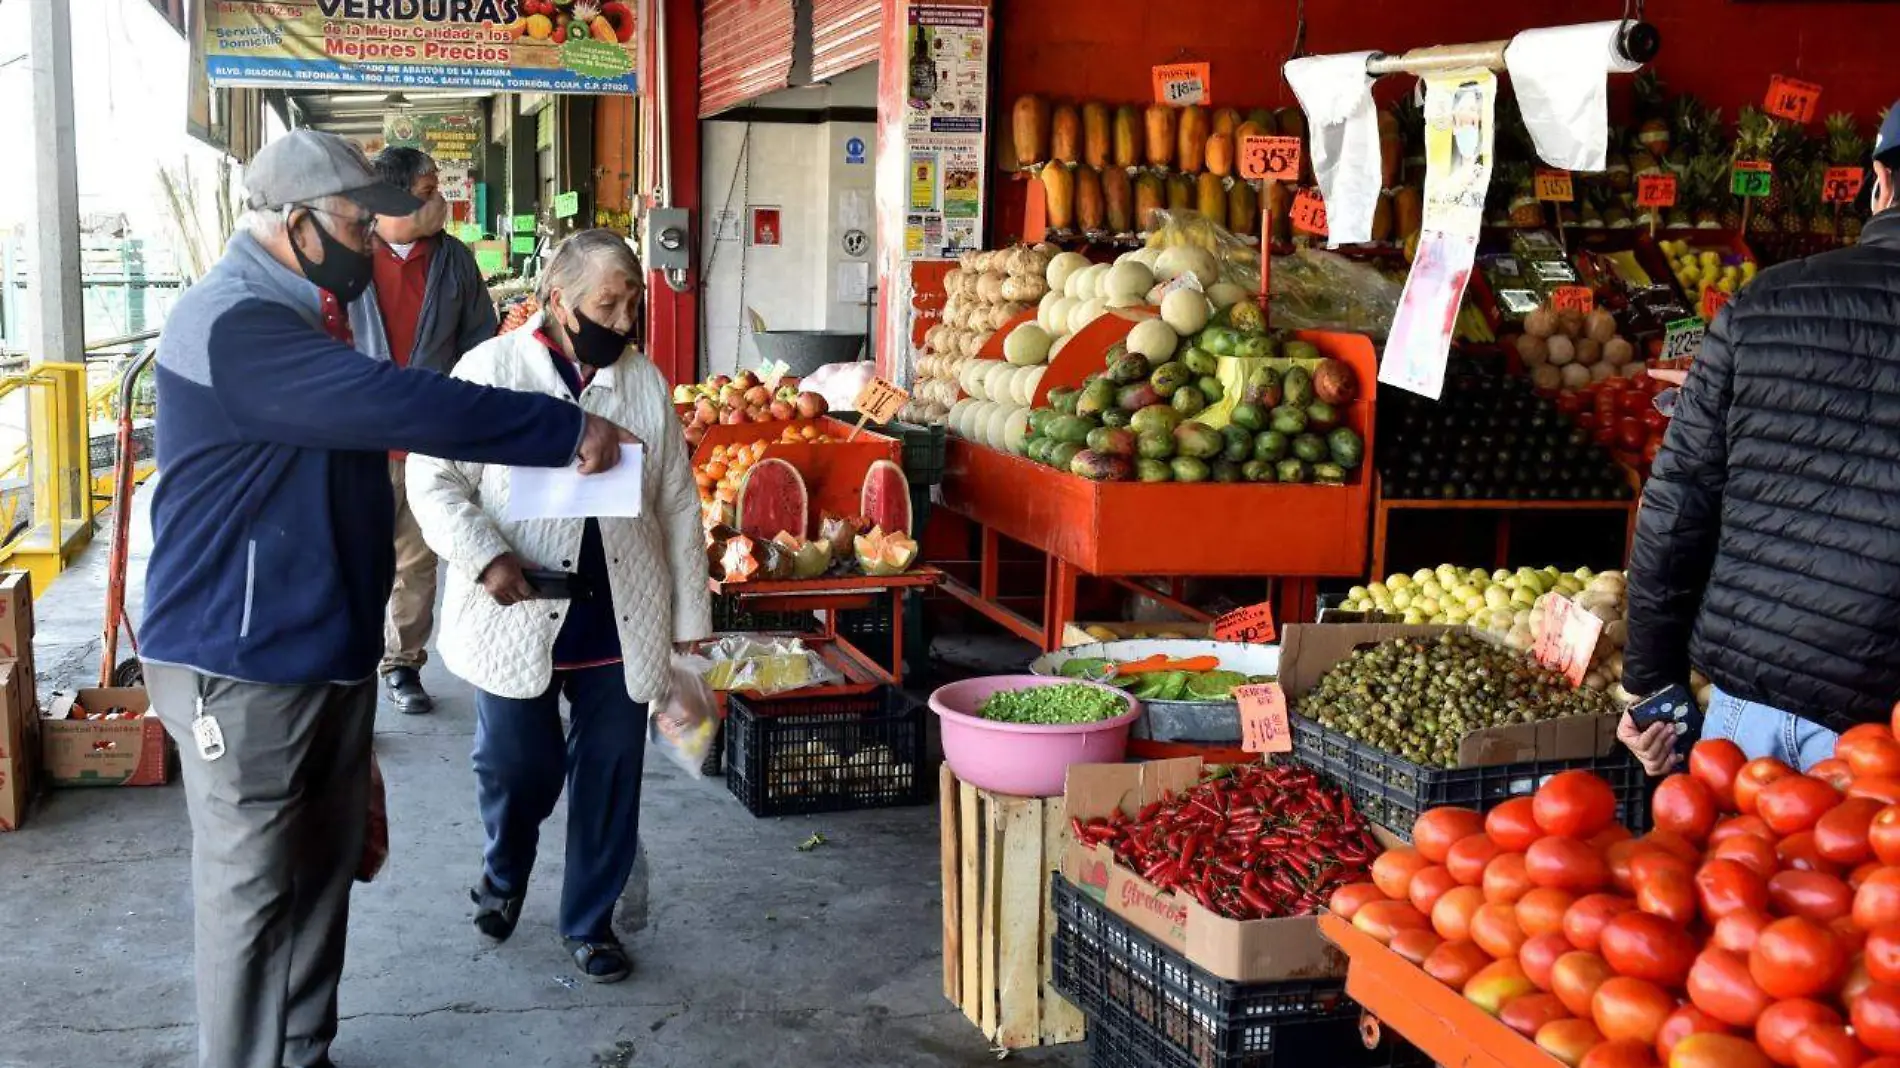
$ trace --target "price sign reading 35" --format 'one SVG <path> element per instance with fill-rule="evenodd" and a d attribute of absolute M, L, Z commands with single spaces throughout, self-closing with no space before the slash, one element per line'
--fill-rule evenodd
<path fill-rule="evenodd" d="M 1293 181 L 1299 177 L 1302 159 L 1302 144 L 1298 137 L 1263 135 L 1249 135 L 1243 139 L 1238 147 L 1238 173 L 1241 178 L 1251 180 Z"/>

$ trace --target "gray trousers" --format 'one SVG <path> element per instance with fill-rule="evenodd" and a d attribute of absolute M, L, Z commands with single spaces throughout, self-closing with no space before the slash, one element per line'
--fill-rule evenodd
<path fill-rule="evenodd" d="M 374 681 L 354 685 L 270 686 L 234 682 L 175 667 L 147 664 L 145 672 L 154 708 L 178 744 L 193 835 L 196 987 L 200 1068 L 302 1068 L 324 1063 L 337 1029 L 337 988 L 344 961 L 349 898 L 363 843 L 368 802 L 369 764 L 376 698 Z M 207 763 L 200 754 L 191 726 L 201 700 L 204 714 L 217 719 L 227 748 L 223 757 Z"/>

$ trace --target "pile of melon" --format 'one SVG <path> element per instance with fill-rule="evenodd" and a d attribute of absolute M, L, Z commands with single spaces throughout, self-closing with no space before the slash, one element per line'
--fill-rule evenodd
<path fill-rule="evenodd" d="M 926 331 L 923 351 L 917 360 L 911 400 L 904 417 L 923 423 L 941 422 L 963 391 L 959 381 L 962 370 L 972 362 L 993 333 L 1038 305 L 1049 289 L 1045 278 L 1054 250 L 1046 246 L 1018 247 L 1003 250 L 966 253 L 945 277 L 946 302 L 940 323 Z"/>

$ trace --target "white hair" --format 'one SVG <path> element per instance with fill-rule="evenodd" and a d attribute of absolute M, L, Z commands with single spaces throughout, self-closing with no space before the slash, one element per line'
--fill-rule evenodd
<path fill-rule="evenodd" d="M 243 212 L 234 223 L 234 229 L 248 233 L 258 241 L 271 241 L 286 231 L 288 216 L 292 208 L 299 206 L 311 207 L 347 218 L 353 217 L 360 211 L 353 202 L 342 196 L 325 196 L 302 205 L 291 205 L 279 208 L 250 208 Z"/>
<path fill-rule="evenodd" d="M 610 229 L 590 229 L 575 233 L 560 243 L 539 279 L 536 289 L 537 298 L 542 307 L 548 306 L 555 288 L 570 294 L 583 292 L 595 284 L 604 273 L 610 271 L 621 273 L 635 286 L 643 283 L 643 270 L 639 259 L 625 239 Z"/>

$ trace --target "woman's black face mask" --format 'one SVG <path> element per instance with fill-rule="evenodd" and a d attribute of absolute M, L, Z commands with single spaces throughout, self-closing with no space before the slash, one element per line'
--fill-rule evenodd
<path fill-rule="evenodd" d="M 575 317 L 576 325 L 571 332 L 570 340 L 576 360 L 585 365 L 596 368 L 605 368 L 614 365 L 635 337 L 636 331 L 620 332 L 598 324 L 570 304 L 569 309 Z"/>

